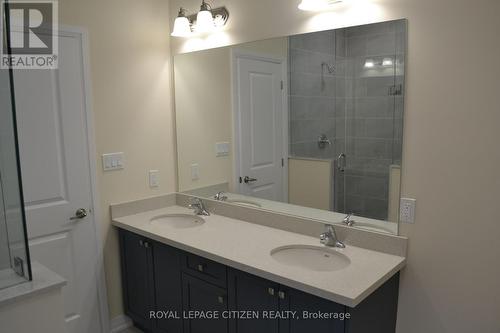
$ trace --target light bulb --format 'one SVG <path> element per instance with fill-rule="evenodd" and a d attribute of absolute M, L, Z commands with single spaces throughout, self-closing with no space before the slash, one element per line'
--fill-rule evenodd
<path fill-rule="evenodd" d="M 393 60 L 390 58 L 384 58 L 382 64 L 385 67 L 389 67 L 393 65 Z"/>
<path fill-rule="evenodd" d="M 202 1 L 202 4 L 200 10 L 197 15 L 196 26 L 195 28 L 196 32 L 201 33 L 206 33 L 211 32 L 214 30 L 215 26 L 214 19 L 212 14 L 210 10 L 210 6 L 204 1 Z"/>
<path fill-rule="evenodd" d="M 171 36 L 178 37 L 187 37 L 191 35 L 191 29 L 189 20 L 185 16 L 185 9 L 181 8 L 177 17 L 174 22 L 174 27 Z"/>
<path fill-rule="evenodd" d="M 299 9 L 305 11 L 319 11 L 324 10 L 330 7 L 330 6 L 343 1 L 344 0 L 302 0 L 300 4 L 298 6 Z"/>
<path fill-rule="evenodd" d="M 367 59 L 365 62 L 364 67 L 367 68 L 372 68 L 376 65 L 375 64 L 374 60 L 371 59 Z"/>
<path fill-rule="evenodd" d="M 309 11 L 317 11 L 321 10 L 326 9 L 328 5 L 328 1 L 326 0 L 302 0 L 298 7 L 300 10 Z"/>

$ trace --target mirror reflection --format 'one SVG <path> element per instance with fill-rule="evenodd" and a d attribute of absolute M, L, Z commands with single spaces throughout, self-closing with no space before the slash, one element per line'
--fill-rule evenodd
<path fill-rule="evenodd" d="M 399 210 L 404 101 L 406 20 L 399 20 L 368 25 L 284 37 L 180 55 L 174 58 L 176 119 L 178 151 L 178 182 L 180 191 L 242 205 L 357 227 L 378 232 L 397 233 Z"/>

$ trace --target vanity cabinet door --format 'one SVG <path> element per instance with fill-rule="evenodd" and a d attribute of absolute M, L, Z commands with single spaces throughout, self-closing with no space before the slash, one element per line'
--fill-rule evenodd
<path fill-rule="evenodd" d="M 280 311 L 290 311 L 295 312 L 298 319 L 281 320 L 280 325 L 280 333 L 344 333 L 345 320 L 333 319 L 305 319 L 304 313 L 333 313 L 344 314 L 346 310 L 345 306 L 293 289 L 282 286 L 278 296 L 280 300 Z"/>
<path fill-rule="evenodd" d="M 152 271 L 153 264 L 152 261 L 152 242 L 141 236 L 120 229 L 120 239 L 122 268 L 122 272 L 125 312 L 133 321 L 136 325 L 148 331 L 152 330 L 152 322 L 149 318 L 149 311 L 154 310 L 154 289 Z"/>
<path fill-rule="evenodd" d="M 362 333 L 366 332 L 375 333 L 394 333 L 396 330 L 396 324 L 398 303 L 399 285 L 399 272 L 392 277 L 357 306 L 349 309 L 351 317 L 346 323 L 346 333 Z"/>
<path fill-rule="evenodd" d="M 229 305 L 231 310 L 236 311 L 255 311 L 259 315 L 259 319 L 234 319 L 230 320 L 230 333 L 253 333 L 258 332 L 275 333 L 279 333 L 279 321 L 276 319 L 263 318 L 265 312 L 276 311 L 279 309 L 279 302 L 278 295 L 279 285 L 275 283 L 234 269 L 230 269 L 228 286 L 229 292 Z"/>
<path fill-rule="evenodd" d="M 222 317 L 222 313 L 228 310 L 227 295 L 227 290 L 184 273 L 182 274 L 183 294 L 183 309 L 185 318 L 184 323 L 184 333 L 228 333 L 228 320 L 223 318 L 215 319 L 208 318 L 206 319 L 186 318 L 186 316 L 194 315 L 196 312 L 200 312 L 207 316 L 209 316 L 217 314 Z"/>
<path fill-rule="evenodd" d="M 181 269 L 181 254 L 179 250 L 160 243 L 154 243 L 154 270 L 155 292 L 155 302 L 157 311 L 163 311 L 175 313 L 180 316 L 182 315 L 182 292 Z M 182 320 L 173 318 L 156 319 L 153 331 L 155 333 L 178 333 L 182 332 Z"/>

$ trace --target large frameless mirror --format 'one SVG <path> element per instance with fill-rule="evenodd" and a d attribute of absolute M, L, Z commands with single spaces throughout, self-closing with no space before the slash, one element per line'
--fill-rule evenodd
<path fill-rule="evenodd" d="M 174 58 L 176 119 L 178 151 L 178 182 L 180 191 L 236 204 L 310 218 L 331 223 L 340 223 L 377 232 L 398 234 L 398 227 L 403 127 L 406 36 L 406 19 L 361 26 L 297 35 L 178 55 Z"/>

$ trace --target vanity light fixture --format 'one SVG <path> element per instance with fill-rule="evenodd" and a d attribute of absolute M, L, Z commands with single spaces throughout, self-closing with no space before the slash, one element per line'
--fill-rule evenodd
<path fill-rule="evenodd" d="M 367 68 L 373 68 L 375 67 L 375 63 L 373 59 L 367 59 L 365 62 L 364 67 Z"/>
<path fill-rule="evenodd" d="M 302 0 L 300 4 L 298 6 L 299 9 L 305 11 L 319 11 L 327 9 L 333 5 L 341 2 L 344 0 Z"/>
<path fill-rule="evenodd" d="M 181 7 L 178 14 L 177 18 L 175 19 L 173 31 L 172 30 L 171 36 L 178 37 L 188 37 L 192 33 L 191 29 L 191 25 L 188 19 L 185 14 L 186 13 L 185 9 Z"/>
<path fill-rule="evenodd" d="M 393 66 L 393 59 L 391 58 L 384 58 L 382 62 L 382 66 L 387 67 Z"/>
<path fill-rule="evenodd" d="M 225 7 L 212 8 L 205 0 L 202 0 L 199 12 L 192 15 L 186 16 L 186 10 L 181 7 L 178 16 L 175 20 L 174 24 L 174 28 L 171 35 L 175 37 L 190 37 L 196 34 L 207 34 L 218 30 L 225 26 L 229 17 L 229 13 Z"/>
<path fill-rule="evenodd" d="M 215 27 L 214 18 L 212 15 L 211 11 L 211 7 L 203 0 L 202 1 L 202 3 L 196 19 L 195 31 L 199 33 L 209 33 L 213 31 Z"/>

